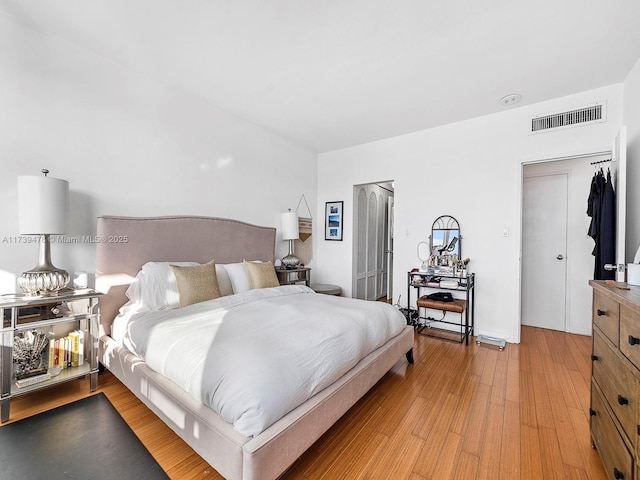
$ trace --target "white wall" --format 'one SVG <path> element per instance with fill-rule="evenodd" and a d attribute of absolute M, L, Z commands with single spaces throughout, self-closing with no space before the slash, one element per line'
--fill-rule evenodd
<path fill-rule="evenodd" d="M 609 150 L 622 120 L 622 85 L 619 84 L 542 103 L 508 110 L 504 112 L 354 147 L 320 154 L 318 168 L 318 212 L 320 217 L 326 201 L 344 200 L 345 216 L 352 212 L 352 185 L 390 179 L 395 180 L 395 244 L 394 287 L 395 297 L 406 290 L 406 271 L 417 265 L 416 246 L 419 241 L 427 240 L 433 220 L 444 213 L 457 218 L 461 226 L 463 256 L 471 258 L 470 269 L 477 273 L 476 308 L 477 333 L 498 336 L 512 342 L 519 341 L 519 274 L 521 179 L 521 164 L 525 162 Z M 314 274 L 316 280 L 340 285 L 350 296 L 352 268 L 352 228 L 345 228 L 343 242 L 326 242 L 319 240 L 316 259 L 320 268 Z M 533 135 L 528 133 L 531 117 L 569 109 L 607 100 L 607 122 Z M 503 228 L 509 228 L 509 237 L 503 237 Z M 401 303 L 406 304 L 406 292 Z"/>
<path fill-rule="evenodd" d="M 148 215 L 193 214 L 228 217 L 262 225 L 279 227 L 279 213 L 295 207 L 303 192 L 312 209 L 316 209 L 316 155 L 220 110 L 199 98 L 128 70 L 56 38 L 44 36 L 0 14 L 0 162 L 0 292 L 15 291 L 15 276 L 37 264 L 37 246 L 11 243 L 18 232 L 16 185 L 18 175 L 40 175 L 40 168 L 49 168 L 52 176 L 69 180 L 71 195 L 71 222 L 69 234 L 75 236 L 94 234 L 97 215 Z M 54 245 L 52 249 L 53 264 L 72 272 L 78 270 L 94 271 L 95 245 L 86 243 L 78 245 Z M 286 255 L 286 242 L 277 242 L 276 256 Z"/>
<path fill-rule="evenodd" d="M 627 179 L 627 231 L 626 252 L 627 260 L 631 262 L 640 244 L 640 187 L 640 140 L 640 58 L 625 80 L 624 85 L 624 101 L 623 105 L 624 123 L 627 127 L 627 162 L 628 166 Z"/>

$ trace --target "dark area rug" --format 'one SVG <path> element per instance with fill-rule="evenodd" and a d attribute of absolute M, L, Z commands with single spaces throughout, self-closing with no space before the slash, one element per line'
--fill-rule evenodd
<path fill-rule="evenodd" d="M 92 396 L 4 426 L 0 428 L 0 479 L 83 479 L 155 480 L 169 478 L 111 404 L 102 392 Z"/>

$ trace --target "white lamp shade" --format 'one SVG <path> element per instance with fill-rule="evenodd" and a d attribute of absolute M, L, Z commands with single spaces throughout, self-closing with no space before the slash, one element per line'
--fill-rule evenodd
<path fill-rule="evenodd" d="M 298 216 L 296 212 L 289 211 L 281 214 L 282 234 L 283 240 L 295 240 L 299 239 L 299 229 Z"/>
<path fill-rule="evenodd" d="M 18 180 L 18 191 L 19 233 L 26 235 L 55 234 L 62 234 L 67 232 L 67 219 L 69 184 L 66 180 L 40 176 L 20 176 Z"/>

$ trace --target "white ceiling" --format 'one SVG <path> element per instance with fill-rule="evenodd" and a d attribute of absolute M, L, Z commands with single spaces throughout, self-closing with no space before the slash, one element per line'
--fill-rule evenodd
<path fill-rule="evenodd" d="M 319 153 L 495 112 L 505 108 L 498 101 L 505 94 L 520 93 L 524 105 L 621 82 L 640 57 L 640 0 L 446 0 L 0 0 L 0 12 L 41 32 L 61 38 L 129 68 L 195 94 L 224 109 Z"/>

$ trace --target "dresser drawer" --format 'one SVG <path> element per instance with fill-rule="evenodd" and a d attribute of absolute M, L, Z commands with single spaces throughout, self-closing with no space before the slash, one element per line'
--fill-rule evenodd
<path fill-rule="evenodd" d="M 626 306 L 622 305 L 620 307 L 620 349 L 625 356 L 640 370 L 640 316 L 638 312 Z"/>
<path fill-rule="evenodd" d="M 591 430 L 592 438 L 602 460 L 608 478 L 612 479 L 621 478 L 627 480 L 633 479 L 633 459 L 608 412 L 605 406 L 605 402 L 595 384 L 592 384 L 591 395 Z"/>
<path fill-rule="evenodd" d="M 628 363 L 620 354 L 616 352 L 607 340 L 597 332 L 593 333 L 593 378 L 601 389 L 610 407 L 635 449 L 637 443 L 638 387 L 638 379 Z"/>
<path fill-rule="evenodd" d="M 602 293 L 594 290 L 593 303 L 593 324 L 597 326 L 605 335 L 610 340 L 617 346 L 619 345 L 619 311 L 620 307 L 618 302 L 608 297 Z"/>

